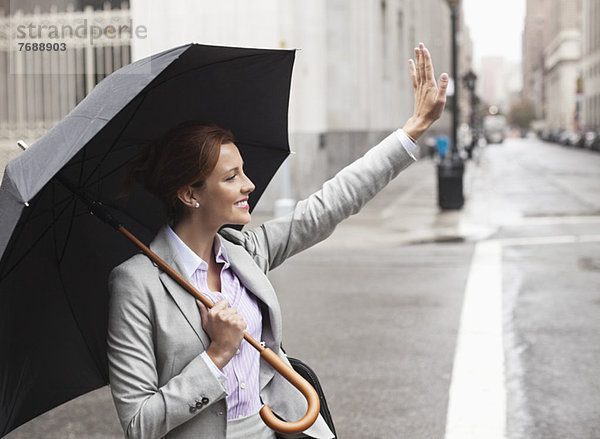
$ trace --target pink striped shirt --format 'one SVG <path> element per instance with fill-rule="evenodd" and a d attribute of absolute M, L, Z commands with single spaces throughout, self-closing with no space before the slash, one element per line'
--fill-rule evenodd
<path fill-rule="evenodd" d="M 170 237 L 172 242 L 178 251 L 178 255 L 185 269 L 185 274 L 192 284 L 215 303 L 224 298 L 243 317 L 247 327 L 246 331 L 256 340 L 260 340 L 262 332 L 262 316 L 256 297 L 248 292 L 231 268 L 225 249 L 217 235 L 214 241 L 214 248 L 217 263 L 224 263 L 220 273 L 221 287 L 221 292 L 210 291 L 207 285 L 207 276 L 208 264 L 204 261 L 185 244 L 169 226 L 168 228 Z M 238 352 L 222 370 L 225 378 L 225 387 L 227 394 L 228 419 L 243 417 L 257 413 L 262 406 L 259 395 L 259 374 L 260 356 L 258 352 L 247 343 L 242 341 Z M 205 359 L 217 374 L 221 373 L 206 354 Z"/>

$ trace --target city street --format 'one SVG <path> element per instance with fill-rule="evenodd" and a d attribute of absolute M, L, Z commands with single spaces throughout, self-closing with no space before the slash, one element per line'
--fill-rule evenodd
<path fill-rule="evenodd" d="M 289 355 L 305 359 L 319 375 L 341 439 L 389 438 L 446 439 L 540 439 L 555 438 L 586 439 L 600 436 L 600 318 L 600 154 L 529 139 L 509 139 L 504 144 L 484 146 L 466 166 L 464 181 L 466 205 L 461 211 L 440 212 L 437 208 L 435 162 L 425 157 L 400 175 L 359 214 L 342 223 L 332 237 L 288 261 L 270 276 L 279 294 L 284 316 L 284 346 Z M 8 439 L 42 438 L 53 439 L 77 438 L 106 439 L 123 437 L 107 387 L 49 412 L 9 434 Z"/>

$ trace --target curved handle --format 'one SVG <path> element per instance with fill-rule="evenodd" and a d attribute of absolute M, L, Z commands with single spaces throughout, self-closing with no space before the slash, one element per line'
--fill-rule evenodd
<path fill-rule="evenodd" d="M 245 332 L 244 339 L 260 352 L 261 357 L 271 365 L 304 395 L 307 400 L 308 406 L 306 414 L 299 420 L 295 422 L 289 422 L 283 421 L 276 417 L 267 405 L 263 406 L 260 411 L 261 419 L 273 430 L 281 433 L 294 434 L 304 431 L 314 424 L 320 412 L 320 402 L 318 394 L 310 384 L 290 366 L 279 357 L 270 349 L 264 347 L 257 341 Z M 197 290 L 177 272 L 126 229 L 122 226 L 115 223 L 115 228 L 124 235 L 146 254 L 158 266 L 201 302 L 209 308 L 213 306 L 212 302 Z"/>
<path fill-rule="evenodd" d="M 275 416 L 268 405 L 263 406 L 260 411 L 260 415 L 263 420 L 271 429 L 280 433 L 291 434 L 299 433 L 307 429 L 315 423 L 320 411 L 320 402 L 318 394 L 310 384 L 290 366 L 278 357 L 270 348 L 265 348 L 260 355 L 304 395 L 307 400 L 308 406 L 306 414 L 300 420 L 293 422 L 289 422 L 283 421 Z"/>

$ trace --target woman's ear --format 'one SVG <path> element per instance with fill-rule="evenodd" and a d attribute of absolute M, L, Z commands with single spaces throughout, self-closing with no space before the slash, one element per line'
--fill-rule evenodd
<path fill-rule="evenodd" d="M 197 203 L 196 195 L 194 189 L 189 185 L 180 188 L 177 192 L 177 196 L 183 204 L 189 207 L 195 208 Z"/>

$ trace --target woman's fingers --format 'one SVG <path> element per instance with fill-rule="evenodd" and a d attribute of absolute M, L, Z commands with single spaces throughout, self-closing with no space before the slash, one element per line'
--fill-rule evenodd
<path fill-rule="evenodd" d="M 447 73 L 442 73 L 440 76 L 438 83 L 439 87 L 438 92 L 438 101 L 444 101 L 445 103 L 447 89 L 449 82 L 449 78 Z"/>
<path fill-rule="evenodd" d="M 411 78 L 414 89 L 416 89 L 418 84 L 417 83 L 417 73 L 414 60 L 410 58 L 409 63 L 409 68 L 411 76 Z"/>
<path fill-rule="evenodd" d="M 415 50 L 415 62 L 416 74 L 417 86 L 421 84 L 422 82 L 422 78 L 421 57 L 421 53 L 419 48 L 415 46 L 414 52 Z"/>
<path fill-rule="evenodd" d="M 418 46 L 419 54 L 419 69 L 420 79 L 422 83 L 426 81 L 427 79 L 426 70 L 425 66 L 426 67 L 424 51 L 425 47 L 424 47 L 423 43 L 419 43 L 419 48 Z"/>
<path fill-rule="evenodd" d="M 435 77 L 434 72 L 431 56 L 428 49 L 424 47 L 422 50 L 423 54 L 424 61 L 425 81 L 430 82 L 435 81 Z"/>
<path fill-rule="evenodd" d="M 222 299 L 214 304 L 210 310 L 197 299 L 196 302 L 200 312 L 202 321 L 205 328 L 209 321 L 210 320 L 217 320 L 223 323 L 237 327 L 238 329 L 245 330 L 247 326 L 242 316 L 238 314 L 237 310 L 229 306 L 227 299 Z"/>

